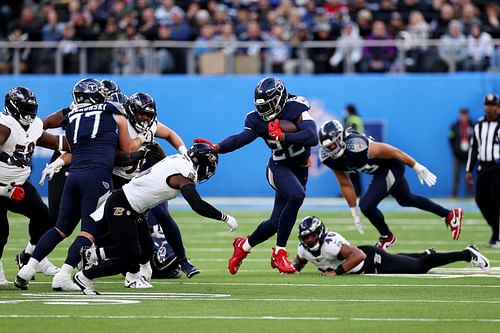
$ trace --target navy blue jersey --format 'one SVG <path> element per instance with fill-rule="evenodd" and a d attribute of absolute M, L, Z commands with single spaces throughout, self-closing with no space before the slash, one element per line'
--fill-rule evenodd
<path fill-rule="evenodd" d="M 337 170 L 349 172 L 360 172 L 372 174 L 376 172 L 380 167 L 384 167 L 394 163 L 395 160 L 381 159 L 370 159 L 368 155 L 368 150 L 371 140 L 366 135 L 350 130 L 352 131 L 347 131 L 345 140 L 346 144 L 346 148 L 342 156 L 337 159 L 332 158 L 325 149 L 322 147 L 320 151 L 320 158 L 321 162 L 333 170 Z"/>
<path fill-rule="evenodd" d="M 63 118 L 62 125 L 66 132 L 66 136 L 71 146 L 72 156 L 70 171 L 91 169 L 96 168 L 102 168 L 112 171 L 116 155 L 118 140 L 118 127 L 113 115 L 119 113 L 118 108 L 112 103 L 107 102 L 103 103 L 76 107 Z"/>
<path fill-rule="evenodd" d="M 253 141 L 258 137 L 261 137 L 272 152 L 272 160 L 277 163 L 291 165 L 306 164 L 310 155 L 310 147 L 315 146 L 318 141 L 317 133 L 315 123 L 308 113 L 309 107 L 307 100 L 303 97 L 298 96 L 294 96 L 288 99 L 279 117 L 282 120 L 288 120 L 296 124 L 298 129 L 297 133 L 286 133 L 284 141 L 277 141 L 272 139 L 268 133 L 268 122 L 262 120 L 256 111 L 249 112 L 245 119 L 245 129 L 240 133 L 230 137 L 219 143 L 220 149 L 220 153 L 226 153 L 237 149 Z"/>

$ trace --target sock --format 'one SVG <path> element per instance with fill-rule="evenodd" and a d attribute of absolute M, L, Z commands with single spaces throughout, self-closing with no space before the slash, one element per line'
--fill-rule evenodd
<path fill-rule="evenodd" d="M 32 269 L 34 270 L 35 269 L 39 262 L 39 260 L 35 259 L 36 258 L 31 257 L 26 265 Z"/>
<path fill-rule="evenodd" d="M 276 254 L 280 251 L 278 250 L 284 250 L 286 253 L 286 247 L 275 246 L 275 250 L 274 254 Z"/>
<path fill-rule="evenodd" d="M 64 263 L 60 269 L 59 274 L 62 274 L 71 275 L 73 268 L 72 266 L 65 263 Z"/>
<path fill-rule="evenodd" d="M 71 245 L 68 251 L 68 255 L 64 263 L 69 265 L 72 267 L 76 267 L 80 261 L 81 260 L 80 251 L 83 246 L 90 246 L 92 243 L 89 239 L 80 235 L 76 237 L 76 238 Z"/>
<path fill-rule="evenodd" d="M 249 252 L 251 249 L 252 248 L 249 243 L 248 239 L 246 239 L 246 240 L 242 246 L 242 249 L 247 252 Z"/>
<path fill-rule="evenodd" d="M 28 243 L 24 251 L 25 251 L 26 254 L 32 255 L 35 249 L 35 245 L 31 244 L 31 242 L 28 242 Z"/>
<path fill-rule="evenodd" d="M 63 239 L 63 238 L 56 228 L 51 228 L 43 235 L 37 243 L 37 245 L 34 250 L 32 254 L 32 258 L 35 258 L 38 262 L 49 255 L 53 250 Z"/>

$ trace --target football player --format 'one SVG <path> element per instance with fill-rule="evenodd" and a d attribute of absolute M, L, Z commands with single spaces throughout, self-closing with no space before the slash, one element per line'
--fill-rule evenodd
<path fill-rule="evenodd" d="M 35 272 L 35 268 L 39 261 L 47 255 L 65 238 L 71 234 L 81 219 L 81 231 L 70 247 L 65 262 L 52 281 L 52 289 L 57 290 L 71 291 L 80 289 L 72 282 L 71 275 L 72 270 L 80 260 L 80 249 L 93 243 L 101 225 L 91 220 L 90 215 L 110 192 L 112 184 L 111 176 L 117 150 L 128 152 L 136 150 L 151 136 L 148 132 L 142 133 L 134 139 L 130 138 L 127 127 L 127 122 L 119 105 L 106 101 L 99 88 L 101 84 L 97 79 L 87 78 L 77 82 L 72 90 L 74 106 L 61 122 L 71 145 L 72 158 L 68 176 L 64 187 L 56 226 L 48 230 L 41 238 L 39 242 L 27 264 L 20 269 L 16 277 L 15 286 L 21 289 L 27 289 L 29 281 Z"/>
<path fill-rule="evenodd" d="M 289 94 L 281 79 L 274 77 L 266 77 L 259 82 L 254 91 L 254 98 L 255 110 L 247 114 L 243 131 L 238 134 L 230 136 L 217 144 L 213 144 L 214 149 L 220 153 L 228 153 L 238 149 L 252 142 L 259 137 L 263 139 L 271 151 L 271 157 L 267 165 L 267 179 L 271 187 L 276 191 L 273 210 L 269 219 L 261 223 L 249 237 L 237 237 L 233 243 L 234 252 L 229 261 L 228 269 L 231 274 L 236 274 L 242 262 L 252 248 L 277 234 L 276 246 L 272 248 L 271 263 L 272 268 L 276 268 L 282 273 L 294 273 L 295 269 L 289 259 L 287 254 L 286 247 L 288 239 L 295 223 L 296 217 L 305 197 L 305 188 L 308 176 L 308 168 L 310 149 L 318 143 L 318 137 L 315 123 L 308 111 L 309 107 L 308 101 L 303 97 Z M 281 119 L 293 122 L 298 130 L 294 133 L 284 133 L 279 125 Z M 197 138 L 195 142 L 209 142 L 208 140 Z"/>
<path fill-rule="evenodd" d="M 0 114 L 0 258 L 2 258 L 4 248 L 7 242 L 9 231 L 7 212 L 12 211 L 23 215 L 29 218 L 29 228 L 30 240 L 25 250 L 28 253 L 32 253 L 42 234 L 50 228 L 47 206 L 43 202 L 39 194 L 28 179 L 31 173 L 31 160 L 36 144 L 51 149 L 68 149 L 69 145 L 63 136 L 55 136 L 44 131 L 41 119 L 37 117 L 38 104 L 36 96 L 30 89 L 23 87 L 16 87 L 9 90 L 5 97 L 4 112 Z M 43 255 L 33 270 L 41 271 L 48 275 L 54 275 L 59 270 Z M 4 274 L 1 261 L 0 262 L 0 285 L 8 284 Z"/>
<path fill-rule="evenodd" d="M 238 227 L 236 219 L 220 211 L 202 199 L 196 189 L 196 183 L 206 181 L 215 174 L 218 161 L 217 153 L 207 144 L 196 143 L 189 150 L 186 157 L 180 154 L 168 156 L 150 168 L 135 177 L 120 189 L 114 191 L 102 206 L 92 214 L 92 218 L 97 221 L 104 218 L 108 225 L 113 241 L 118 250 L 120 258 L 112 258 L 100 264 L 78 272 L 74 275 L 74 280 L 80 287 L 84 294 L 97 294 L 91 281 L 98 277 L 113 275 L 126 271 L 124 285 L 128 288 L 151 288 L 152 286 L 140 273 L 140 252 L 136 219 L 149 209 L 175 198 L 180 192 L 192 209 L 199 215 L 216 220 L 223 221 L 232 231 Z"/>
<path fill-rule="evenodd" d="M 461 261 L 469 262 L 486 272 L 490 272 L 490 262 L 474 245 L 467 246 L 463 251 L 439 253 L 434 249 L 429 249 L 422 253 L 391 254 L 378 247 L 365 245 L 357 247 L 352 245 L 339 233 L 327 230 L 322 220 L 313 216 L 308 216 L 300 222 L 298 235 L 300 240 L 294 265 L 297 271 L 301 271 L 308 261 L 313 263 L 323 275 L 332 276 L 346 274 L 423 274 L 433 268 Z"/>
<path fill-rule="evenodd" d="M 392 195 L 402 207 L 415 207 L 425 211 L 431 212 L 443 218 L 445 223 L 450 229 L 454 240 L 458 240 L 461 232 L 463 212 L 461 208 L 447 209 L 427 198 L 412 193 L 404 175 L 405 165 L 414 169 L 421 184 L 432 186 L 436 184 L 437 177 L 413 158 L 404 152 L 388 144 L 377 142 L 366 136 L 350 129 L 344 129 L 341 123 L 336 120 L 330 120 L 322 124 L 319 133 L 321 147 L 320 152 L 320 161 L 332 170 L 336 177 L 342 193 L 351 211 L 356 226 L 361 234 L 363 230 L 359 209 L 363 213 L 379 232 L 380 236 L 376 246 L 385 249 L 397 242 L 396 237 L 389 228 L 382 213 L 376 206 L 388 195 Z M 373 178 L 365 193 L 360 197 L 358 209 L 356 195 L 352 184 L 346 173 L 354 172 L 373 174 Z"/>

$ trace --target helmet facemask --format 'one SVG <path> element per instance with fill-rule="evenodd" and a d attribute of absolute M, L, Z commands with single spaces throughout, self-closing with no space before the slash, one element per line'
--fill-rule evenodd
<path fill-rule="evenodd" d="M 324 149 L 327 154 L 334 159 L 340 158 L 343 154 L 346 148 L 345 136 L 345 132 L 341 123 L 337 120 L 333 120 L 324 123 L 321 127 L 319 133 L 320 144 Z"/>
<path fill-rule="evenodd" d="M 260 81 L 255 89 L 254 96 L 254 103 L 256 107 L 256 111 L 263 121 L 271 121 L 279 117 L 284 107 L 288 97 L 288 94 L 284 84 L 280 79 L 272 77 L 267 77 Z"/>
<path fill-rule="evenodd" d="M 320 251 L 323 241 L 326 235 L 326 229 L 323 223 L 319 218 L 315 217 L 307 217 L 302 220 L 299 226 L 299 234 L 298 236 L 301 244 L 312 253 Z"/>
<path fill-rule="evenodd" d="M 13 117 L 24 127 L 29 127 L 36 117 L 38 108 L 37 100 L 35 96 L 32 91 L 26 88 L 22 87 L 17 87 L 10 90 L 5 97 L 5 110 Z"/>

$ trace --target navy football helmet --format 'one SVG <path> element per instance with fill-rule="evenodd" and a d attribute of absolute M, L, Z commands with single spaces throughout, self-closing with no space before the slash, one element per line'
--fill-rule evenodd
<path fill-rule="evenodd" d="M 117 83 L 112 80 L 104 79 L 100 81 L 101 84 L 99 88 L 102 95 L 104 95 L 106 99 L 109 99 L 112 94 L 116 93 L 121 92 L 121 90 Z"/>
<path fill-rule="evenodd" d="M 157 113 L 156 107 L 156 103 L 152 97 L 148 94 L 139 92 L 134 94 L 130 96 L 126 105 L 126 109 L 129 120 L 135 129 L 139 132 L 143 132 L 149 129 L 153 124 L 156 119 Z"/>
<path fill-rule="evenodd" d="M 344 152 L 346 148 L 345 137 L 346 135 L 342 124 L 337 120 L 330 120 L 322 124 L 319 131 L 319 140 L 321 145 L 328 154 L 334 159 L 341 157 Z"/>
<path fill-rule="evenodd" d="M 18 86 L 18 87 L 11 88 L 5 96 L 5 111 L 13 117 L 23 126 L 29 126 L 34 120 L 37 114 L 38 104 L 36 97 L 32 90 L 28 88 Z"/>
<path fill-rule="evenodd" d="M 74 87 L 72 92 L 73 100 L 75 104 L 89 103 L 94 104 L 105 102 L 105 98 L 101 91 L 101 83 L 99 80 L 92 78 L 86 78 L 77 82 Z"/>
<path fill-rule="evenodd" d="M 197 173 L 197 179 L 199 183 L 204 182 L 214 175 L 217 167 L 218 161 L 218 154 L 214 151 L 210 145 L 203 143 L 196 143 L 188 150 L 187 154 L 195 166 Z"/>
<path fill-rule="evenodd" d="M 325 226 L 321 219 L 317 217 L 313 216 L 308 216 L 303 219 L 299 225 L 299 230 L 298 235 L 300 242 L 304 247 L 310 251 L 314 252 L 319 251 L 326 235 L 327 231 Z M 310 235 L 314 235 L 317 237 L 310 237 Z"/>
<path fill-rule="evenodd" d="M 254 91 L 254 102 L 258 115 L 265 121 L 270 121 L 275 119 L 280 115 L 288 97 L 288 93 L 282 80 L 274 77 L 266 77 L 259 82 Z"/>

